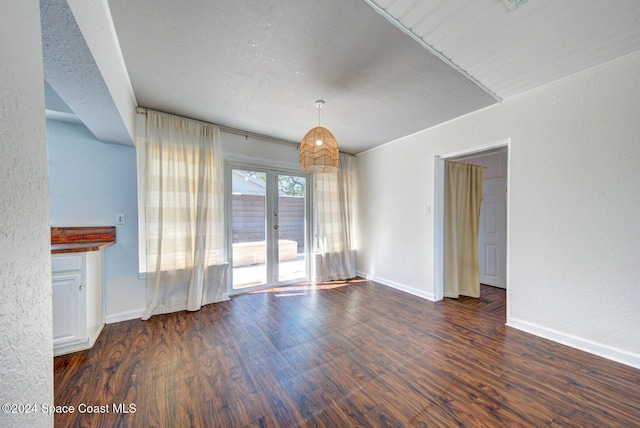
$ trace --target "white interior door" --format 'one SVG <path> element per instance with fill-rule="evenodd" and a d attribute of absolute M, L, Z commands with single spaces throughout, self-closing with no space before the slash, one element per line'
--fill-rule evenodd
<path fill-rule="evenodd" d="M 483 187 L 483 199 L 481 209 L 478 242 L 479 270 L 481 283 L 506 289 L 506 180 L 502 178 L 484 180 Z"/>

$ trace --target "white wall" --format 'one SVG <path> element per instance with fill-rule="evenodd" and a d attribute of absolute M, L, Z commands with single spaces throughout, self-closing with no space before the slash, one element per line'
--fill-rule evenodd
<path fill-rule="evenodd" d="M 0 16 L 0 92 L 3 98 L 0 107 L 0 232 L 0 403 L 23 403 L 53 404 L 53 364 L 51 280 L 50 265 L 49 199 L 47 185 L 42 49 L 41 45 L 39 3 L 34 0 L 27 0 L 5 5 Z M 12 427 L 53 426 L 53 417 L 39 411 L 31 414 L 12 414 L 0 413 L 0 426 Z"/>
<path fill-rule="evenodd" d="M 116 225 L 116 244 L 104 250 L 104 266 L 106 297 L 106 315 L 109 322 L 113 321 L 114 313 L 123 318 L 139 316 L 146 303 L 143 280 L 138 279 L 138 252 L 136 155 L 134 147 L 100 143 L 83 125 L 47 120 L 47 140 L 51 206 L 51 226 L 100 226 L 115 225 L 116 214 L 125 213 L 125 225 Z"/>
<path fill-rule="evenodd" d="M 116 244 L 105 251 L 106 322 L 111 323 L 129 319 L 140 318 L 146 306 L 145 280 L 140 278 L 138 272 L 138 223 L 136 157 L 135 148 L 131 147 L 100 143 L 83 125 L 47 120 L 47 127 L 51 204 L 51 226 L 114 225 L 116 213 L 125 213 L 126 225 L 116 225 Z M 296 147 L 222 132 L 221 137 L 225 159 L 238 162 L 257 163 L 282 168 L 297 168 L 298 153 Z M 138 127 L 144 127 L 144 121 L 138 123 Z"/>
<path fill-rule="evenodd" d="M 434 214 L 425 214 L 424 205 L 434 205 L 434 156 L 511 138 L 509 174 L 509 221 L 508 324 L 585 350 L 640 367 L 640 311 L 636 308 L 640 297 L 640 265 L 637 260 L 640 249 L 640 120 L 640 86 L 637 81 L 640 71 L 640 55 L 635 55 L 581 74 L 362 154 L 358 158 L 361 211 L 359 217 L 358 267 L 360 271 L 381 281 L 429 297 L 434 295 Z"/>
<path fill-rule="evenodd" d="M 235 162 L 241 162 L 276 168 L 294 170 L 298 170 L 299 166 L 299 154 L 296 146 L 278 143 L 240 135 L 222 132 L 221 139 L 225 160 Z"/>

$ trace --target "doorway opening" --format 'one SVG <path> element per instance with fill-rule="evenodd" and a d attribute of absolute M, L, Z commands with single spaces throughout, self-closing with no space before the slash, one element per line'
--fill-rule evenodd
<path fill-rule="evenodd" d="M 298 172 L 276 170 L 248 165 L 228 164 L 225 171 L 228 190 L 226 193 L 228 250 L 231 267 L 229 271 L 228 288 L 231 295 L 268 287 L 283 285 L 308 280 L 309 276 L 308 223 L 309 204 L 308 175 Z"/>
<path fill-rule="evenodd" d="M 434 271 L 434 296 L 436 301 L 443 299 L 444 292 L 444 160 L 475 164 L 486 167 L 484 180 L 480 227 L 481 235 L 484 228 L 484 235 L 479 238 L 479 266 L 482 284 L 503 288 L 507 288 L 507 302 L 509 297 L 508 288 L 508 267 L 509 263 L 508 252 L 509 239 L 508 232 L 508 213 L 509 153 L 510 139 L 499 141 L 454 152 L 442 154 L 435 157 L 435 176 Z"/>

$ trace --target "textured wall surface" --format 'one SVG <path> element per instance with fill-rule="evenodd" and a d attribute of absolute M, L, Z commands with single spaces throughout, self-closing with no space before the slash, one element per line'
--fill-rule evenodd
<path fill-rule="evenodd" d="M 0 412 L 0 427 L 53 426 L 53 417 L 38 410 L 42 404 L 53 405 L 53 378 L 52 313 L 49 239 L 49 207 L 45 135 L 44 92 L 39 6 L 36 0 L 14 2 L 0 14 L 0 135 L 0 249 L 0 404 L 37 404 L 38 411 L 27 414 Z"/>
<path fill-rule="evenodd" d="M 508 322 L 569 341 L 576 339 L 581 348 L 604 354 L 609 350 L 632 365 L 640 364 L 640 315 L 636 304 L 640 297 L 640 265 L 636 262 L 640 249 L 640 175 L 637 170 L 640 163 L 640 86 L 636 83 L 640 70 L 640 55 L 635 55 L 550 85 L 358 156 L 360 195 L 358 266 L 361 272 L 429 295 L 434 293 L 434 216 L 424 212 L 424 206 L 434 204 L 434 156 L 511 138 L 509 174 L 509 233 Z"/>

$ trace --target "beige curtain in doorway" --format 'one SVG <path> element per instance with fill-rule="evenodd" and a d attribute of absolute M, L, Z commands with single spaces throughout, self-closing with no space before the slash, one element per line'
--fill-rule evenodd
<path fill-rule="evenodd" d="M 444 297 L 457 298 L 461 295 L 475 297 L 480 297 L 480 283 L 478 263 L 478 232 L 482 195 L 484 168 L 479 166 L 449 161 L 445 161 L 444 246 Z"/>

